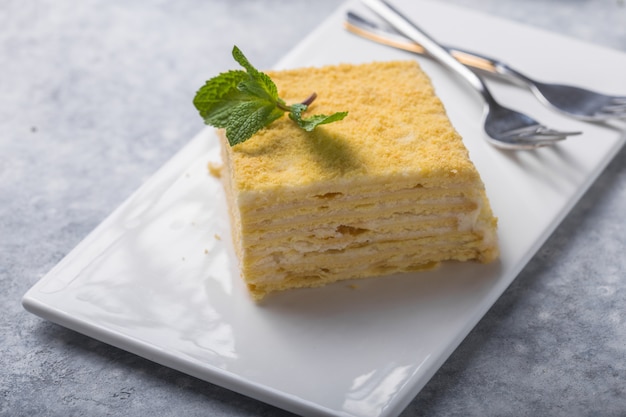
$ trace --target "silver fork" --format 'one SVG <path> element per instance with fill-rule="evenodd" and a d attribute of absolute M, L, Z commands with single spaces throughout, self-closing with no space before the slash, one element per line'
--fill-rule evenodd
<path fill-rule="evenodd" d="M 486 73 L 498 76 L 508 81 L 526 85 L 542 103 L 568 116 L 581 120 L 593 122 L 600 122 L 615 119 L 626 118 L 626 96 L 611 96 L 574 86 L 541 82 L 528 77 L 504 62 L 473 52 L 456 48 L 446 48 L 458 60 L 468 66 Z M 348 12 L 346 19 L 346 28 L 351 32 L 374 41 L 408 51 L 423 54 L 427 53 L 423 47 L 417 43 L 399 34 L 393 33 L 364 18 L 353 12 Z"/>
<path fill-rule="evenodd" d="M 458 61 L 444 48 L 393 7 L 382 0 L 362 0 L 365 4 L 397 30 L 413 41 L 421 44 L 428 53 L 439 62 L 460 75 L 481 94 L 486 104 L 484 114 L 484 129 L 488 136 L 488 140 L 496 147 L 510 149 L 530 149 L 553 144 L 579 132 L 563 132 L 546 127 L 526 115 L 502 106 L 494 98 L 481 78 L 464 65 Z"/>

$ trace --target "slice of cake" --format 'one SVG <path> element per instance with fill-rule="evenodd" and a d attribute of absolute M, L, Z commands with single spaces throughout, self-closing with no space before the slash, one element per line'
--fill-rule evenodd
<path fill-rule="evenodd" d="M 490 262 L 497 257 L 496 224 L 479 175 L 459 135 L 452 126 L 428 78 L 414 61 L 335 66 L 268 72 L 286 102 L 297 102 L 315 90 L 319 98 L 309 107 L 313 113 L 329 113 L 341 109 L 350 112 L 344 120 L 305 132 L 284 116 L 243 143 L 231 147 L 221 132 L 224 168 L 221 175 L 228 198 L 234 241 L 243 277 L 254 297 L 258 299 L 273 291 L 322 285 L 336 281 L 430 268 L 445 260 Z"/>

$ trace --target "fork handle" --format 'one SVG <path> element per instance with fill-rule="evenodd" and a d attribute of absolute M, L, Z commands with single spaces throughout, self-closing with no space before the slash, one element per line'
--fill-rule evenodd
<path fill-rule="evenodd" d="M 410 52 L 422 55 L 429 55 L 421 45 L 403 35 L 397 34 L 391 32 L 380 28 L 374 23 L 351 11 L 347 11 L 345 24 L 344 25 L 347 30 L 362 37 L 379 43 Z M 494 58 L 474 52 L 455 47 L 445 46 L 445 47 L 451 55 L 463 64 L 483 73 L 492 75 L 519 84 L 532 84 L 533 80 L 522 74 L 505 63 Z"/>
<path fill-rule="evenodd" d="M 532 86 L 535 82 L 525 75 L 521 73 L 504 62 L 497 59 L 474 52 L 470 52 L 459 48 L 449 49 L 449 51 L 460 61 L 465 64 L 483 71 L 500 76 L 502 78 L 511 81 Z"/>
<path fill-rule="evenodd" d="M 451 51 L 438 43 L 419 27 L 391 5 L 383 0 L 361 0 L 365 4 L 397 30 L 413 41 L 419 43 L 426 51 L 431 56 L 442 64 L 458 74 L 477 90 L 488 103 L 494 101 L 493 97 L 482 79 L 468 68 L 451 55 Z"/>

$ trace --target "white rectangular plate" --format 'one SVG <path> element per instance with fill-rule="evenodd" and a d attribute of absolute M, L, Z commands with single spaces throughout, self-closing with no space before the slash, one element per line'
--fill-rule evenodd
<path fill-rule="evenodd" d="M 394 416 L 402 411 L 497 299 L 625 142 L 621 127 L 584 124 L 557 115 L 539 105 L 526 90 L 494 83 L 494 94 L 514 107 L 523 108 L 552 127 L 585 132 L 555 147 L 519 153 L 496 150 L 484 141 L 480 123 L 481 103 L 457 78 L 426 59 L 418 58 L 436 86 L 455 127 L 460 131 L 484 180 L 499 223 L 501 259 L 491 265 L 448 263 L 436 271 L 343 283 L 317 289 L 292 291 L 272 296 L 265 303 L 255 305 L 244 288 L 232 253 L 227 213 L 219 180 L 207 174 L 207 160 L 218 160 L 218 143 L 211 130 L 204 130 L 113 213 L 24 296 L 23 307 L 39 316 L 159 363 L 303 415 L 356 416 Z M 395 3 L 443 42 L 495 55 L 542 79 L 571 83 L 611 92 L 615 85 L 625 92 L 626 55 L 470 11 L 426 1 L 405 1 Z M 407 54 L 370 43 L 342 30 L 343 13 L 349 8 L 362 9 L 354 2 L 342 7 L 279 64 L 278 68 L 391 59 L 415 59 Z"/>

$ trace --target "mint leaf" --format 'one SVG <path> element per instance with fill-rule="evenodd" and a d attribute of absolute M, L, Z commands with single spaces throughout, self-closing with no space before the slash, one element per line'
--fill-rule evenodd
<path fill-rule="evenodd" d="M 277 107 L 278 98 L 276 86 L 265 74 L 259 72 L 250 65 L 239 49 L 235 47 L 233 55 L 247 71 L 236 70 L 223 73 L 207 81 L 203 87 L 197 92 L 193 102 L 206 124 L 225 129 L 227 138 L 231 146 L 245 141 L 261 129 L 282 116 L 285 111 Z"/>
<path fill-rule="evenodd" d="M 212 117 L 214 111 L 219 111 L 223 107 L 224 101 L 228 101 L 236 91 L 237 86 L 245 79 L 246 75 L 245 71 L 229 71 L 210 79 L 196 94 L 193 100 L 194 105 L 204 119 Z M 219 128 L 224 126 L 215 126 Z M 218 116 L 217 120 L 221 119 Z"/>
<path fill-rule="evenodd" d="M 244 68 L 245 68 L 249 76 L 249 80 L 243 82 L 239 87 L 242 91 L 248 91 L 249 93 L 259 97 L 263 97 L 272 101 L 278 101 L 279 99 L 276 85 L 274 83 L 266 74 L 259 71 L 251 65 L 238 47 L 234 46 L 232 53 L 234 59 Z"/>
<path fill-rule="evenodd" d="M 291 110 L 288 116 L 293 120 L 303 129 L 308 132 L 313 131 L 317 126 L 330 123 L 341 120 L 347 116 L 348 112 L 337 112 L 331 115 L 323 115 L 325 114 L 314 115 L 308 118 L 302 118 L 302 114 L 308 107 L 306 104 L 298 103 L 291 106 Z"/>
<path fill-rule="evenodd" d="M 231 146 L 241 143 L 248 139 L 257 132 L 282 116 L 284 112 L 272 104 L 268 104 L 260 100 L 249 100 L 232 107 L 229 113 L 229 117 L 225 126 L 226 132 L 226 136 Z"/>
<path fill-rule="evenodd" d="M 233 57 L 246 71 L 234 70 L 223 73 L 209 80 L 199 89 L 194 98 L 193 103 L 206 124 L 225 129 L 227 138 L 231 146 L 244 142 L 257 132 L 282 116 L 286 112 L 290 112 L 290 118 L 306 131 L 311 131 L 318 125 L 341 120 L 346 116 L 347 112 L 336 113 L 330 116 L 322 115 L 317 115 L 306 119 L 302 118 L 302 113 L 309 107 L 304 102 L 288 106 L 278 95 L 277 87 L 268 75 L 258 70 L 249 62 L 240 49 L 234 46 L 232 53 Z M 316 97 L 313 95 L 305 102 L 309 104 Z"/>

